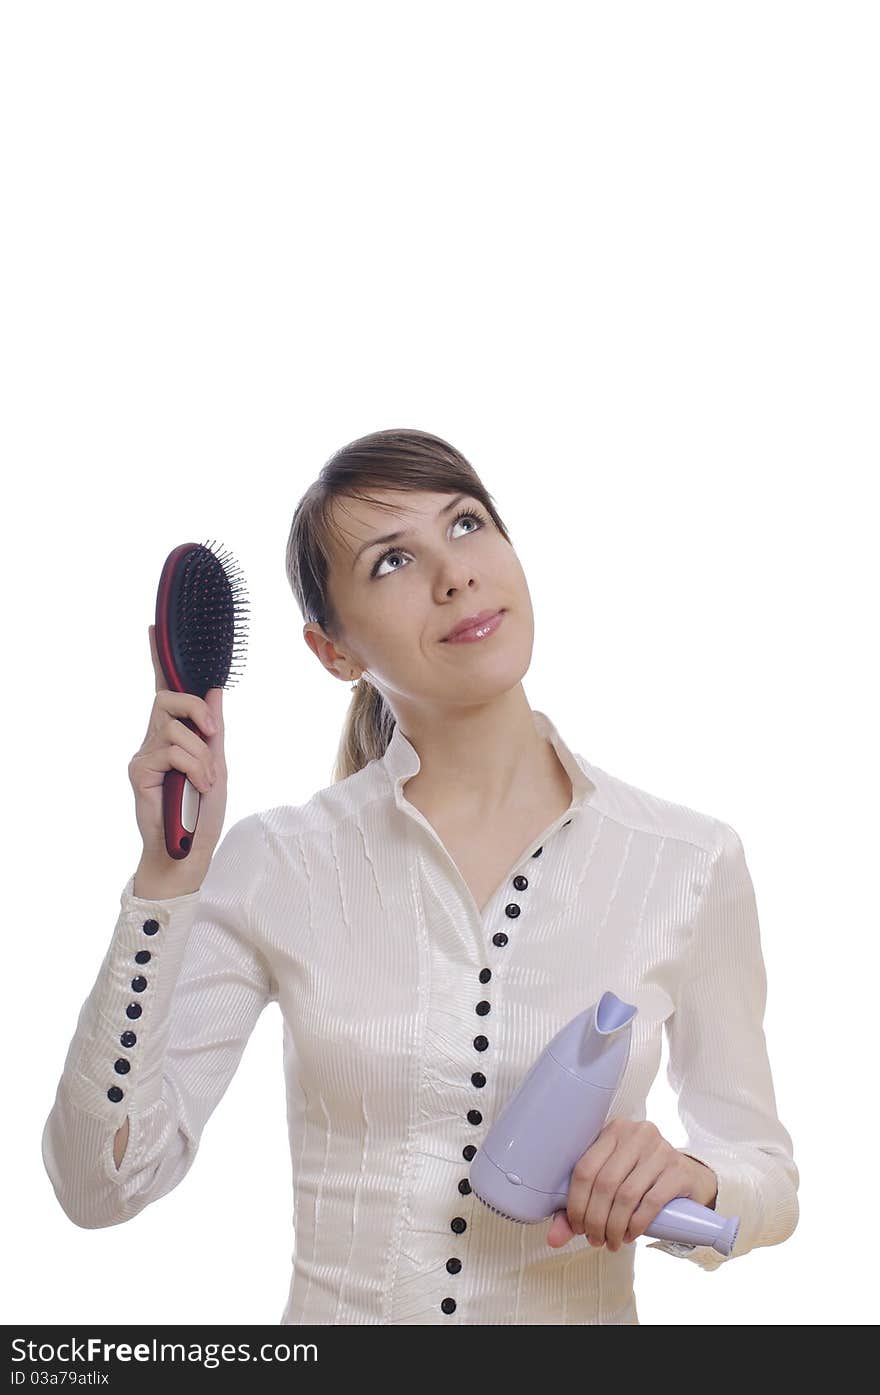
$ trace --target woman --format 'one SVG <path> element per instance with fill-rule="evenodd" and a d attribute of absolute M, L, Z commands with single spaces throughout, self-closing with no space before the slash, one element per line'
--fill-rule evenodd
<path fill-rule="evenodd" d="M 197 887 L 129 880 L 111 946 L 81 1015 L 42 1140 L 45 1163 L 62 1206 L 78 1225 L 108 1226 L 128 1219 L 181 1183 L 263 1008 L 274 1000 L 282 1011 L 295 1212 L 293 1271 L 282 1323 L 638 1324 L 633 1285 L 635 1241 L 669 1200 L 683 1195 L 742 1219 L 732 1258 L 787 1239 L 798 1221 L 798 1172 L 777 1110 L 762 1025 L 766 986 L 753 888 L 738 835 L 728 824 L 634 788 L 572 752 L 547 714 L 530 709 L 522 684 L 533 649 L 533 616 L 525 575 L 492 500 L 467 460 L 448 443 L 421 431 L 382 431 L 336 452 L 297 506 L 286 559 L 308 646 L 330 675 L 355 686 L 333 782 L 301 806 L 280 806 L 245 817 L 229 829 Z M 468 1166 L 487 1130 L 551 1035 L 609 988 L 637 1007 L 629 1061 L 603 1131 L 574 1168 L 566 1208 L 544 1225 L 518 1225 L 486 1208 L 469 1190 Z M 177 758 L 167 724 L 147 742 L 154 772 L 206 759 L 203 805 L 226 808 L 220 690 L 209 701 L 220 732 L 204 741 L 179 723 Z M 645 1116 L 645 1101 L 659 1064 L 663 1031 L 688 1146 L 677 1150 Z M 651 1245 L 710 1270 L 726 1261 L 711 1248 Z M 138 981 L 139 1038 L 125 1019 Z"/>

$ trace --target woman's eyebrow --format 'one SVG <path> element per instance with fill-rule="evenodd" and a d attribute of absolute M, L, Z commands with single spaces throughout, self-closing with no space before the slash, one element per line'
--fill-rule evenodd
<path fill-rule="evenodd" d="M 362 553 L 372 548 L 385 543 L 397 541 L 410 535 L 411 530 L 400 530 L 373 539 L 361 545 L 354 557 L 352 564 L 352 571 Z M 446 505 L 440 510 L 436 516 L 438 520 L 446 513 L 450 511 L 455 505 L 468 496 L 464 494 L 458 494 Z"/>

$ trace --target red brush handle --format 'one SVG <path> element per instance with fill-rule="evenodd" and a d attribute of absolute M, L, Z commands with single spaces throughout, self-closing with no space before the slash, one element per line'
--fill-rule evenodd
<path fill-rule="evenodd" d="M 201 796 L 198 790 L 183 772 L 171 767 L 165 774 L 163 784 L 163 812 L 166 850 L 171 858 L 178 860 L 187 857 L 191 849 L 198 821 Z M 175 580 L 177 565 L 198 545 L 189 543 L 175 548 L 166 559 L 157 591 L 155 636 L 157 651 L 168 688 L 177 692 L 187 691 L 174 661 L 169 631 L 169 616 L 173 613 Z M 181 721 L 193 731 L 202 736 L 192 719 L 182 716 Z"/>
<path fill-rule="evenodd" d="M 165 772 L 163 787 L 163 811 L 166 849 L 171 857 L 178 860 L 186 857 L 190 852 L 198 821 L 201 798 L 200 792 L 183 772 L 172 768 Z M 189 718 L 181 717 L 183 724 L 199 734 L 197 726 Z"/>

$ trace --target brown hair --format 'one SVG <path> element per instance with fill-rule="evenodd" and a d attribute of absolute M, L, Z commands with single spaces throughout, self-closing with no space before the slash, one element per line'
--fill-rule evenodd
<path fill-rule="evenodd" d="M 286 548 L 286 570 L 290 585 L 305 622 L 317 622 L 331 640 L 339 636 L 339 623 L 329 595 L 330 540 L 343 541 L 330 513 L 335 498 L 359 498 L 381 507 L 394 505 L 369 495 L 370 488 L 468 494 L 480 501 L 508 543 L 510 538 L 487 490 L 466 458 L 445 440 L 418 430 L 384 430 L 365 435 L 340 448 L 327 461 L 296 507 Z M 395 717 L 379 691 L 363 676 L 352 695 L 333 770 L 333 782 L 347 778 L 384 753 L 395 727 Z"/>

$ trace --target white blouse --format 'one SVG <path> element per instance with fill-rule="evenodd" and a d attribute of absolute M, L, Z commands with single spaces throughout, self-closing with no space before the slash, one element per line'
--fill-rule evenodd
<path fill-rule="evenodd" d="M 536 728 L 551 741 L 573 785 L 571 805 L 521 852 L 481 912 L 434 826 L 405 797 L 405 782 L 420 769 L 419 754 L 397 724 L 385 755 L 298 806 L 285 805 L 249 815 L 229 827 L 197 892 L 155 902 L 132 895 L 134 874 L 121 892 L 121 912 L 93 987 L 82 1008 L 42 1138 L 43 1161 L 61 1206 L 74 1224 L 89 1228 L 124 1223 L 183 1181 L 262 1010 L 280 1004 L 293 1182 L 294 1264 L 281 1324 L 639 1324 L 633 1285 L 635 1244 L 595 1250 L 580 1234 L 556 1250 L 545 1243 L 551 1221 L 522 1225 L 496 1214 L 469 1192 L 469 1160 L 538 1054 L 561 1027 L 609 989 L 637 1006 L 629 1060 L 608 1116 L 642 1120 L 666 1031 L 671 1082 L 687 1137 L 682 1150 L 705 1162 L 718 1176 L 717 1212 L 742 1218 L 732 1258 L 787 1240 L 798 1222 L 798 1169 L 777 1111 L 763 1028 L 766 981 L 753 887 L 738 834 L 721 820 L 644 792 L 573 754 L 545 713 L 533 711 Z M 713 1249 L 644 1242 L 709 1270 L 729 1262 Z M 113 1160 L 114 1135 L 128 1115 L 131 1133 L 120 1169 Z"/>

